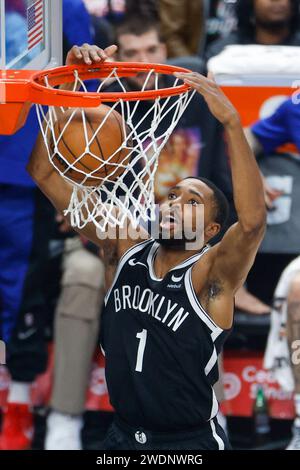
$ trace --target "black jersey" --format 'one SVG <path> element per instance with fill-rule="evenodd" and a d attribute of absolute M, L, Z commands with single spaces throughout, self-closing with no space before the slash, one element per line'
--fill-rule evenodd
<path fill-rule="evenodd" d="M 218 411 L 218 404 L 212 386 L 218 379 L 217 356 L 228 332 L 217 326 L 201 305 L 193 288 L 191 275 L 193 266 L 210 247 L 204 247 L 200 253 L 192 256 L 168 272 L 163 279 L 157 279 L 153 269 L 153 263 L 160 244 L 151 239 L 135 246 L 126 252 L 120 260 L 113 283 L 106 296 L 102 320 L 102 345 L 106 358 L 106 379 L 111 402 L 118 415 L 127 423 L 155 431 L 179 431 L 199 426 L 215 417 Z"/>

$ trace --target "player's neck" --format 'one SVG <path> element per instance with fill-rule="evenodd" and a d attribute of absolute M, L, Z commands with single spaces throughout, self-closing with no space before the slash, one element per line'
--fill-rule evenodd
<path fill-rule="evenodd" d="M 160 246 L 158 249 L 155 261 L 155 270 L 156 276 L 160 277 L 164 277 L 166 273 L 179 264 L 189 258 L 195 254 L 199 253 L 199 250 L 186 250 L 182 248 L 175 248 L 170 247 Z"/>

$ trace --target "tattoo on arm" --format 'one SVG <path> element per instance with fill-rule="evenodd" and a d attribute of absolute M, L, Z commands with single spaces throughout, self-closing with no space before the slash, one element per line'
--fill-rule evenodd
<path fill-rule="evenodd" d="M 204 297 L 204 302 L 206 308 L 208 306 L 210 301 L 215 299 L 220 295 L 223 290 L 222 281 L 219 279 L 214 279 L 209 282 L 209 283 L 206 289 L 206 291 Z"/>
<path fill-rule="evenodd" d="M 208 295 L 210 299 L 214 299 L 215 298 L 220 294 L 222 290 L 221 281 L 219 280 L 215 280 L 211 282 L 208 289 Z"/>

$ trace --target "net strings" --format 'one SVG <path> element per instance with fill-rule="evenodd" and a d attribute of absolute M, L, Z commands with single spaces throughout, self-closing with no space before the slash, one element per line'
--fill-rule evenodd
<path fill-rule="evenodd" d="M 60 115 L 65 113 L 69 108 L 57 108 L 50 106 L 46 110 L 40 105 L 36 105 L 38 119 L 50 162 L 65 180 L 72 184 L 73 189 L 69 204 L 63 214 L 70 217 L 71 225 L 75 228 L 83 229 L 88 223 L 93 223 L 102 233 L 110 227 L 122 226 L 127 218 L 135 228 L 142 220 L 146 222 L 155 219 L 154 181 L 155 175 L 159 162 L 159 156 L 162 150 L 192 98 L 195 92 L 186 92 L 179 95 L 165 98 L 156 98 L 140 120 L 136 120 L 141 102 L 138 100 L 134 103 L 120 99 L 112 104 L 111 108 L 97 128 L 92 136 L 88 133 L 87 121 L 84 109 L 80 109 L 85 145 L 83 153 L 70 163 L 59 149 L 59 143 L 79 108 L 74 108 L 59 133 L 55 129 L 55 125 Z M 115 109 L 123 116 L 122 123 L 124 140 L 119 148 L 112 153 L 106 160 L 92 152 L 91 146 L 100 130 Z M 75 166 L 88 152 L 99 164 L 94 170 L 89 172 Z M 113 69 L 107 78 L 100 82 L 97 92 L 101 92 L 110 81 L 116 81 L 122 91 L 126 92 L 123 82 L 118 76 L 117 70 Z M 150 78 L 154 75 L 155 90 L 159 90 L 159 74 L 150 69 L 145 79 L 142 91 L 146 90 Z M 81 87 L 83 91 L 88 91 L 86 85 L 75 69 L 73 92 Z M 82 174 L 82 179 L 81 183 L 75 183 L 68 175 L 70 169 Z M 104 177 L 99 177 L 99 171 L 106 165 L 110 165 L 110 174 Z M 121 152 L 126 150 L 125 157 L 120 163 L 114 163 L 114 157 Z M 56 163 L 57 155 L 64 163 L 64 171 Z M 166 119 L 169 124 L 163 132 L 158 131 Z M 85 184 L 93 177 L 93 186 Z M 46 76 L 44 85 L 51 87 Z M 178 86 L 178 78 L 172 86 Z M 114 178 L 116 171 L 119 176 Z M 146 127 L 147 119 L 149 123 Z M 121 166 L 122 171 L 119 175 Z"/>

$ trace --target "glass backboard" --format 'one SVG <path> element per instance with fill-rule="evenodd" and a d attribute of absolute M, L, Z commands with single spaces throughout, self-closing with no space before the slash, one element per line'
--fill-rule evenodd
<path fill-rule="evenodd" d="M 61 65 L 62 49 L 62 0 L 0 0 L 0 69 L 44 69 Z"/>

